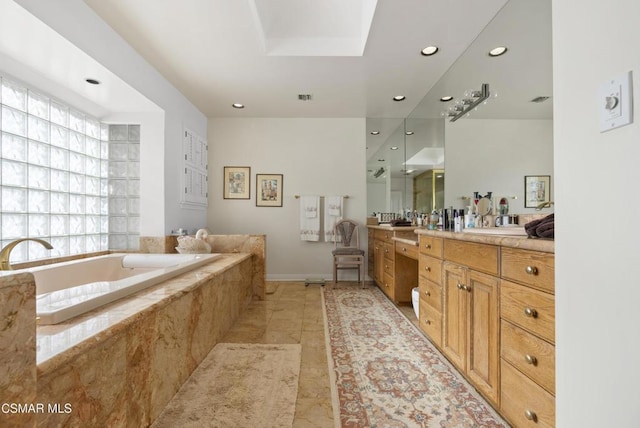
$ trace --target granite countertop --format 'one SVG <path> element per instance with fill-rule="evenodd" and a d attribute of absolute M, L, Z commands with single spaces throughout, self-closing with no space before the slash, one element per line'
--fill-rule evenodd
<path fill-rule="evenodd" d="M 403 230 L 410 231 L 418 229 L 418 227 L 416 226 L 394 226 L 382 224 L 380 225 L 367 225 L 367 228 L 380 230 L 401 231 Z"/>
<path fill-rule="evenodd" d="M 513 236 L 502 236 L 467 233 L 431 230 L 423 228 L 417 228 L 413 231 L 418 235 L 423 235 L 480 243 L 537 251 L 551 253 L 555 252 L 554 240 L 548 239 Z"/>

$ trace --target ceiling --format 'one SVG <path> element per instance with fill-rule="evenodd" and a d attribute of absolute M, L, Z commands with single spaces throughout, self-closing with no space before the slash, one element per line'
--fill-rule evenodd
<path fill-rule="evenodd" d="M 421 99 L 476 37 L 507 0 L 453 0 L 188 0 L 179 2 L 151 0 L 84 0 L 87 4 L 208 117 L 406 117 Z M 419 53 L 427 45 L 436 45 L 441 50 L 435 55 L 427 58 Z M 298 94 L 312 94 L 311 101 L 298 101 Z M 405 102 L 392 101 L 394 95 L 406 95 Z M 231 108 L 232 103 L 242 103 L 246 107 L 241 110 Z"/>

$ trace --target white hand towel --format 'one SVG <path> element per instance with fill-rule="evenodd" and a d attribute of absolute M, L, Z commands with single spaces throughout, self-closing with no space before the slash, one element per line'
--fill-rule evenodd
<path fill-rule="evenodd" d="M 319 241 L 320 231 L 320 218 L 317 214 L 318 207 L 320 206 L 320 196 L 300 196 L 300 216 L 299 214 L 300 221 L 300 238 L 304 241 Z M 310 218 L 307 213 L 311 211 L 312 213 L 314 208 L 316 215 Z"/>
<path fill-rule="evenodd" d="M 336 242 L 337 237 L 335 235 L 334 227 L 336 223 L 342 219 L 343 203 L 343 196 L 329 196 L 325 198 L 325 216 L 324 220 L 325 228 L 325 242 Z"/>

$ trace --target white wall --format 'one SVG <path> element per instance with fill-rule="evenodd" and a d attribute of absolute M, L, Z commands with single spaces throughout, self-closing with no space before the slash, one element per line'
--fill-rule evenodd
<path fill-rule="evenodd" d="M 263 118 L 209 118 L 209 207 L 207 224 L 211 232 L 218 234 L 250 233 L 267 235 L 267 279 L 302 279 L 313 276 L 331 278 L 332 266 L 330 253 L 334 244 L 322 242 L 302 242 L 299 237 L 299 201 L 293 195 L 346 195 L 344 216 L 366 224 L 366 131 L 364 118 L 345 119 Z M 223 200 L 223 166 L 251 166 L 251 200 Z M 256 207 L 255 173 L 283 174 L 283 207 Z M 361 248 L 366 249 L 366 228 L 360 230 Z"/>
<path fill-rule="evenodd" d="M 180 179 L 182 140 L 183 126 L 204 137 L 207 132 L 207 119 L 203 114 L 101 19 L 81 0 L 16 0 L 16 2 L 96 60 L 162 109 L 165 113 L 162 137 L 153 142 L 157 145 L 150 150 L 164 151 L 163 163 L 152 163 L 153 167 L 162 173 L 163 193 L 158 195 L 163 205 L 161 211 L 156 210 L 155 206 L 141 207 L 142 213 L 141 223 L 149 235 L 166 235 L 172 228 L 183 227 L 193 229 L 201 227 L 206 223 L 206 209 L 198 210 L 183 209 L 180 204 Z M 144 212 L 164 213 L 164 222 L 146 219 Z M 145 163 L 149 160 L 141 158 L 143 172 L 148 169 Z M 141 127 L 141 133 L 146 132 Z"/>
<path fill-rule="evenodd" d="M 640 36 L 640 3 L 636 0 L 615 0 L 604 2 L 585 2 L 581 0 L 553 1 L 554 139 L 556 198 L 556 342 L 557 427 L 638 427 L 640 423 L 640 402 L 638 398 L 640 381 L 639 282 L 637 269 L 640 265 L 639 236 L 636 220 L 640 214 L 640 198 L 636 189 L 640 179 L 640 129 L 636 113 L 633 124 L 604 133 L 599 133 L 599 110 L 605 104 L 598 96 L 600 85 L 621 73 L 633 70 L 633 89 L 636 112 L 640 101 L 640 57 L 638 51 Z"/>
<path fill-rule="evenodd" d="M 445 153 L 445 207 L 463 208 L 469 204 L 469 200 L 462 200 L 461 196 L 472 196 L 474 191 L 478 191 L 482 196 L 491 191 L 496 198 L 517 196 L 517 200 L 509 199 L 509 212 L 517 214 L 535 212 L 532 208 L 524 208 L 524 176 L 529 175 L 551 175 L 551 201 L 554 197 L 553 150 L 553 120 L 501 120 L 463 119 L 452 123 L 447 121 L 445 127 L 446 138 Z"/>

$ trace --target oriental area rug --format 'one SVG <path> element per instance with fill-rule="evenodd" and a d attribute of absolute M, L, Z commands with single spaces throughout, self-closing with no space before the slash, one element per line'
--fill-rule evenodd
<path fill-rule="evenodd" d="M 152 425 L 153 428 L 219 427 L 224 428 L 291 427 L 294 419 L 301 360 L 301 344 L 242 344 L 218 343 L 196 369 Z"/>
<path fill-rule="evenodd" d="M 350 427 L 483 427 L 505 427 L 509 426 L 479 394 L 451 365 L 414 325 L 375 286 L 364 289 L 357 287 L 334 288 L 325 287 L 323 294 L 328 357 L 332 389 L 335 426 Z"/>

